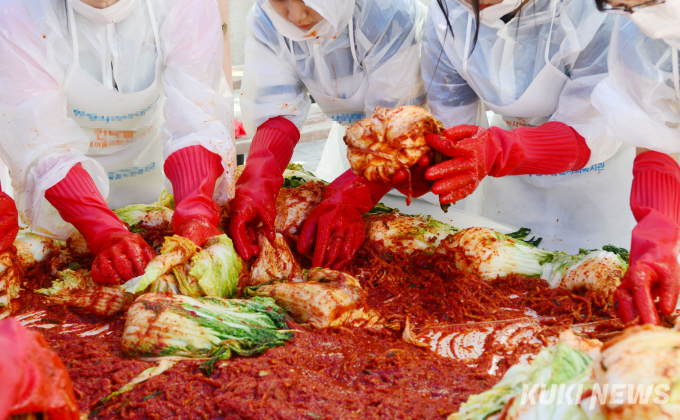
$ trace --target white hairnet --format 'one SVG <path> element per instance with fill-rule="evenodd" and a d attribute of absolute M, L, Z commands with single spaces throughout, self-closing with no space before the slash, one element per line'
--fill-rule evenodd
<path fill-rule="evenodd" d="M 609 75 L 597 85 L 593 93 L 593 105 L 601 115 L 606 132 L 624 143 L 665 153 L 673 153 L 680 152 L 680 83 L 678 50 L 662 39 L 650 39 L 629 18 L 620 16 L 613 34 L 609 59 Z M 671 39 L 671 44 L 680 45 L 680 39 Z"/>
<path fill-rule="evenodd" d="M 593 153 L 593 164 L 613 156 L 619 144 L 590 121 L 592 106 L 589 93 L 607 72 L 607 51 L 614 19 L 598 11 L 593 1 L 569 0 L 534 0 L 525 4 L 520 14 L 501 27 L 494 23 L 481 22 L 478 39 L 474 50 L 468 58 L 468 81 L 460 73 L 463 63 L 469 11 L 456 0 L 446 0 L 453 37 L 448 29 L 446 19 L 436 1 L 431 4 L 423 38 L 422 71 L 428 103 L 434 115 L 448 126 L 460 124 L 482 124 L 483 114 L 478 112 L 480 98 L 498 106 L 506 106 L 514 103 L 521 97 L 548 61 L 569 78 L 560 96 L 557 110 L 551 118 L 574 127 L 586 140 Z M 551 25 L 554 1 L 558 1 L 555 22 Z M 550 39 L 549 56 L 545 57 L 547 39 Z M 556 104 L 546 104 L 547 110 Z M 574 126 L 577 119 L 583 124 Z"/>
<path fill-rule="evenodd" d="M 364 80 L 368 78 L 368 89 L 365 95 L 363 112 L 356 115 L 344 115 L 346 123 L 361 118 L 366 112 L 370 113 L 378 105 L 389 107 L 411 104 L 421 104 L 424 100 L 419 62 L 424 12 L 418 0 L 357 0 L 353 2 L 353 22 L 355 45 L 359 65 L 354 61 L 350 47 L 348 24 L 335 37 L 294 41 L 281 34 L 263 9 L 266 0 L 258 0 L 248 15 L 248 32 L 241 104 L 243 120 L 247 132 L 254 132 L 257 127 L 269 119 L 278 116 L 284 116 L 300 127 L 304 124 L 311 103 L 307 88 L 313 89 L 335 98 L 351 98 L 358 92 Z M 326 0 L 315 0 L 308 3 L 320 8 L 320 14 L 328 13 L 322 7 Z"/>
<path fill-rule="evenodd" d="M 157 47 L 162 51 L 165 62 L 162 79 L 165 92 L 163 132 L 162 138 L 165 157 L 186 146 L 200 145 L 222 157 L 225 174 L 214 196 L 224 205 L 234 189 L 235 156 L 231 133 L 233 129 L 233 100 L 222 69 L 222 30 L 217 5 L 212 0 L 151 0 L 160 32 L 161 45 L 156 47 L 146 1 L 140 2 L 124 19 L 112 26 L 93 22 L 77 12 L 75 25 L 78 35 L 81 67 L 91 76 L 103 84 L 108 85 L 105 74 L 114 74 L 119 92 L 139 92 L 154 82 Z M 43 199 L 45 190 L 60 182 L 73 165 L 80 161 L 92 176 L 104 197 L 108 197 L 108 178 L 98 163 L 86 155 L 90 145 L 87 137 L 74 121 L 67 116 L 67 101 L 61 88 L 73 57 L 72 46 L 66 23 L 65 0 L 1 0 L 0 5 L 0 146 L 0 155 L 9 168 L 19 207 L 26 207 L 21 214 L 25 223 L 34 225 L 42 210 L 55 212 Z M 68 228 L 58 225 L 57 230 L 67 232 Z"/>

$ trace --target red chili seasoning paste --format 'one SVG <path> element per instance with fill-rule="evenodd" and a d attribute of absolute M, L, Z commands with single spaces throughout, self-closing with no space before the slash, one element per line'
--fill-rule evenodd
<path fill-rule="evenodd" d="M 289 322 L 296 337 L 284 346 L 270 349 L 256 357 L 238 357 L 217 363 L 210 377 L 199 370 L 200 361 L 181 361 L 165 372 L 98 406 L 98 402 L 156 363 L 124 358 L 119 345 L 126 315 L 120 314 L 108 319 L 95 319 L 76 314 L 62 307 L 45 305 L 45 298 L 31 292 L 35 288 L 49 286 L 55 270 L 90 264 L 91 260 L 77 261 L 55 256 L 45 260 L 29 273 L 19 300 L 21 309 L 13 315 L 43 333 L 49 345 L 59 354 L 68 370 L 81 411 L 102 419 L 125 418 L 135 419 L 166 418 L 287 419 L 444 418 L 455 411 L 471 395 L 490 389 L 523 354 L 536 352 L 549 341 L 525 345 L 513 355 L 500 360 L 490 357 L 496 345 L 489 339 L 484 343 L 490 351 L 475 363 L 439 355 L 429 349 L 403 342 L 401 333 L 407 324 L 415 328 L 503 320 L 526 315 L 527 308 L 535 312 L 544 328 L 540 334 L 556 333 L 574 324 L 601 321 L 589 334 L 603 338 L 622 329 L 606 301 L 589 292 L 552 289 L 542 280 L 517 276 L 486 282 L 455 269 L 453 262 L 444 255 L 385 254 L 366 243 L 346 271 L 358 278 L 366 292 L 368 305 L 379 311 L 388 322 L 399 322 L 402 330 L 393 334 L 375 334 L 359 329 L 314 330 Z M 150 242 L 159 243 L 159 234 L 145 232 Z"/>

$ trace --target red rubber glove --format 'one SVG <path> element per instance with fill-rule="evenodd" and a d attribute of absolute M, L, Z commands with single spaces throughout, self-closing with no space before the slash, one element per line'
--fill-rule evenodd
<path fill-rule="evenodd" d="M 313 265 L 317 267 L 330 267 L 335 270 L 339 270 L 348 263 L 365 240 L 365 226 L 361 215 L 371 210 L 386 193 L 391 189 L 393 185 L 374 182 L 370 182 L 349 170 L 327 186 L 322 202 L 311 212 L 303 226 L 298 244 L 298 251 L 308 256 L 314 244 Z"/>
<path fill-rule="evenodd" d="M 216 180 L 224 173 L 221 157 L 200 146 L 191 146 L 179 150 L 170 155 L 164 165 L 164 171 L 173 186 L 175 209 L 172 220 L 172 226 L 175 233 L 192 240 L 196 245 L 202 247 L 208 239 L 221 234 L 218 226 L 220 219 L 220 208 L 212 199 L 215 189 Z"/>
<path fill-rule="evenodd" d="M 440 196 L 440 203 L 445 204 L 454 203 L 472 193 L 486 175 L 497 177 L 511 175 L 536 174 L 555 174 L 571 170 L 581 170 L 590 159 L 590 152 L 583 137 L 567 125 L 557 122 L 549 122 L 539 127 L 508 130 L 493 127 L 487 130 L 477 126 L 461 125 L 444 130 L 443 135 L 427 134 L 426 139 L 429 145 L 451 159 L 431 167 L 426 171 L 425 176 L 428 180 L 438 181 L 432 186 L 432 192 Z"/>
<path fill-rule="evenodd" d="M 4 253 L 13 243 L 19 230 L 18 219 L 18 214 L 16 206 L 14 202 L 6 193 L 2 192 L 2 188 L 0 184 L 0 254 Z"/>
<path fill-rule="evenodd" d="M 629 323 L 639 316 L 642 323 L 659 324 L 659 313 L 666 315 L 673 314 L 680 289 L 680 266 L 676 260 L 680 251 L 680 168 L 675 160 L 667 155 L 651 151 L 636 156 L 633 169 L 634 177 L 631 194 L 630 205 L 638 224 L 633 230 L 632 237 L 629 268 L 622 283 L 615 293 L 617 314 L 624 323 Z M 655 297 L 659 297 L 658 310 L 654 303 Z"/>
<path fill-rule="evenodd" d="M 46 191 L 45 197 L 59 212 L 63 220 L 72 224 L 84 237 L 88 243 L 88 249 L 97 256 L 92 265 L 91 275 L 94 281 L 103 284 L 120 284 L 143 273 L 147 264 L 157 253 L 139 236 L 129 232 L 120 220 L 108 207 L 89 174 L 78 163 L 71 169 L 63 180 Z"/>
<path fill-rule="evenodd" d="M 79 420 L 79 413 L 71 382 L 66 369 L 56 353 L 49 348 L 40 333 L 26 330 L 14 317 L 0 321 L 0 347 L 3 352 L 0 363 L 0 419 L 5 419 L 12 415 L 35 413 L 46 413 L 49 420 Z"/>
<path fill-rule="evenodd" d="M 409 171 L 402 169 L 396 171 L 392 178 L 393 185 L 398 191 L 407 196 L 407 205 L 410 205 L 411 197 L 417 198 L 425 194 L 430 191 L 432 182 L 425 178 L 425 172 L 434 160 L 433 153 L 429 153 L 422 156 L 413 167 Z"/>
<path fill-rule="evenodd" d="M 253 229 L 262 222 L 264 232 L 268 240 L 273 243 L 275 239 L 274 224 L 276 216 L 275 204 L 279 191 L 283 184 L 283 172 L 287 166 L 292 156 L 294 148 L 300 137 L 299 131 L 293 123 L 282 117 L 275 117 L 262 124 L 258 129 L 252 142 L 244 171 L 237 181 L 235 197 L 230 204 L 230 231 L 237 251 L 245 261 L 259 254 L 259 249 Z"/>

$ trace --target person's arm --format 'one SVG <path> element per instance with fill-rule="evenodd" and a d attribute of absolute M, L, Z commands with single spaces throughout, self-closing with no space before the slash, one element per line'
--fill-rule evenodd
<path fill-rule="evenodd" d="M 680 150 L 680 113 L 677 108 L 680 101 L 680 81 L 677 74 L 680 61 L 670 45 L 661 40 L 650 39 L 636 27 L 635 23 L 622 16 L 616 24 L 608 58 L 609 70 L 606 78 L 598 84 L 593 93 L 593 106 L 600 115 L 600 125 L 605 132 L 619 142 L 664 153 L 673 153 Z"/>
<path fill-rule="evenodd" d="M 4 57 L 0 70 L 0 149 L 2 156 L 19 188 L 15 191 L 26 206 L 26 215 L 31 222 L 31 228 L 35 229 L 45 199 L 56 208 L 63 220 L 73 225 L 87 240 L 89 248 L 96 256 L 92 266 L 92 278 L 99 283 L 120 283 L 142 273 L 147 262 L 156 254 L 139 236 L 129 233 L 123 224 L 107 206 L 105 198 L 108 194 L 108 179 L 101 166 L 85 155 L 89 147 L 89 140 L 76 123 L 67 114 L 66 99 L 56 78 L 62 76 L 53 46 L 63 46 L 68 40 L 66 34 L 55 30 L 55 26 L 47 23 L 45 34 L 32 19 L 30 12 L 37 10 L 15 3 L 0 15 L 0 27 L 8 29 L 0 34 L 0 56 Z M 45 20 L 55 19 L 54 13 L 45 13 Z M 51 9 L 49 2 L 42 2 L 43 11 Z M 52 235 L 67 234 L 65 230 Z"/>
<path fill-rule="evenodd" d="M 230 231 L 237 251 L 246 260 L 259 254 L 259 247 L 253 229 L 262 222 L 265 234 L 272 243 L 275 239 L 274 224 L 276 216 L 275 200 L 283 183 L 283 173 L 290 160 L 295 144 L 299 141 L 300 133 L 296 126 L 288 119 L 281 117 L 276 117 L 268 120 L 259 127 L 253 139 L 245 167 L 237 183 L 235 198 L 229 205 L 230 225 Z"/>
<path fill-rule="evenodd" d="M 603 162 L 613 156 L 619 149 L 621 142 L 619 138 L 610 134 L 606 128 L 603 119 L 610 111 L 603 113 L 596 107 L 598 86 L 607 78 L 609 70 L 608 59 L 610 52 L 610 43 L 617 16 L 609 14 L 603 14 L 595 9 L 592 2 L 585 5 L 591 9 L 591 19 L 603 19 L 599 27 L 588 30 L 595 30 L 591 40 L 584 49 L 577 54 L 570 54 L 574 57 L 570 59 L 564 58 L 563 64 L 569 75 L 568 79 L 560 95 L 557 109 L 549 121 L 560 122 L 569 126 L 582 136 L 591 152 L 591 156 L 587 166 Z M 615 104 L 610 103 L 607 107 L 611 107 Z"/>
<path fill-rule="evenodd" d="M 445 131 L 443 136 L 427 136 L 428 142 L 431 146 L 452 159 L 429 168 L 425 177 L 436 182 L 431 190 L 440 196 L 440 202 L 444 204 L 453 203 L 472 193 L 485 176 L 499 177 L 511 175 L 538 174 L 554 174 L 581 169 L 589 163 L 598 163 L 612 156 L 620 144 L 606 135 L 594 117 L 591 96 L 593 89 L 606 74 L 607 68 L 606 54 L 608 41 L 611 33 L 611 20 L 605 17 L 601 26 L 587 29 L 593 32 L 590 42 L 580 51 L 572 51 L 573 45 L 560 46 L 561 61 L 552 64 L 570 75 L 560 94 L 557 110 L 551 117 L 549 122 L 538 127 L 521 128 L 506 130 L 496 127 L 487 130 L 474 126 L 463 125 L 452 127 Z M 591 5 L 593 20 L 602 19 L 599 12 Z"/>
<path fill-rule="evenodd" d="M 242 120 L 247 133 L 255 133 L 257 128 L 270 119 L 281 116 L 289 120 L 299 129 L 304 125 L 312 101 L 303 83 L 293 54 L 288 47 L 295 48 L 295 42 L 287 41 L 278 33 L 257 1 L 247 16 L 246 28 L 247 32 L 241 102 Z"/>
<path fill-rule="evenodd" d="M 191 239 L 201 247 L 209 237 L 221 234 L 217 227 L 220 219 L 219 205 L 225 205 L 234 194 L 236 167 L 236 159 L 233 138 L 233 98 L 223 70 L 223 36 L 217 3 L 207 0 L 180 0 L 171 8 L 160 29 L 161 49 L 165 56 L 166 67 L 162 77 L 166 99 L 164 106 L 165 121 L 162 128 L 166 136 L 163 146 L 166 159 L 164 171 L 171 184 L 175 200 L 175 211 L 172 222 L 175 233 Z"/>
<path fill-rule="evenodd" d="M 45 192 L 45 197 L 58 211 L 63 220 L 74 225 L 87 241 L 89 250 L 96 255 L 91 270 L 93 281 L 104 284 L 119 284 L 143 274 L 146 266 L 156 253 L 140 236 L 129 232 L 120 220 L 107 205 L 88 172 L 83 169 L 82 164 L 78 163 L 72 167 L 64 178 Z"/>
<path fill-rule="evenodd" d="M 671 315 L 675 309 L 680 289 L 680 266 L 677 261 L 680 250 L 680 167 L 677 161 L 677 155 L 667 155 L 645 149 L 638 148 L 633 170 L 634 176 L 630 199 L 631 210 L 638 223 L 632 233 L 629 268 L 621 284 L 615 293 L 616 313 L 625 324 L 637 321 L 659 325 L 659 312 L 663 315 Z M 658 305 L 654 304 L 657 297 Z"/>
<path fill-rule="evenodd" d="M 576 131 L 562 123 L 550 122 L 535 128 L 520 128 L 509 130 L 493 127 L 487 130 L 477 126 L 461 125 L 446 129 L 442 135 L 426 134 L 426 140 L 430 146 L 451 159 L 428 168 L 425 173 L 426 178 L 435 182 L 431 191 L 438 195 L 441 204 L 450 204 L 464 198 L 475 190 L 485 176 L 501 177 L 511 175 L 538 174 L 554 174 L 583 168 L 590 157 L 590 152 L 583 138 Z"/>
<path fill-rule="evenodd" d="M 465 124 L 470 125 L 479 124 L 478 115 L 480 99 L 455 68 L 443 47 L 442 40 L 446 39 L 446 43 L 454 41 L 450 32 L 446 33 L 445 18 L 436 1 L 430 4 L 423 32 L 421 67 L 424 88 L 427 93 L 427 102 L 433 115 L 447 127 Z"/>
<path fill-rule="evenodd" d="M 632 233 L 629 269 L 615 295 L 617 314 L 625 324 L 634 322 L 660 324 L 660 315 L 669 315 L 674 311 L 680 287 L 680 268 L 677 261 L 680 245 L 680 168 L 677 162 L 677 152 L 680 148 L 680 115 L 677 110 L 680 93 L 678 89 L 677 69 L 680 64 L 670 46 L 661 40 L 648 39 L 629 19 L 618 18 L 608 56 L 608 75 L 595 87 L 592 97 L 593 108 L 599 113 L 602 128 L 611 136 L 623 143 L 636 146 L 637 156 L 634 163 L 630 206 L 637 223 Z"/>
<path fill-rule="evenodd" d="M 425 100 L 425 92 L 420 72 L 420 53 L 422 33 L 421 29 L 425 19 L 425 8 L 416 0 L 379 0 L 366 3 L 360 17 L 355 23 L 356 28 L 355 41 L 359 60 L 367 73 L 368 87 L 365 97 L 365 113 L 369 116 L 376 106 L 391 108 L 406 105 L 422 105 Z"/>
<path fill-rule="evenodd" d="M 246 132 L 254 133 L 245 167 L 237 183 L 235 197 L 230 204 L 230 230 L 236 249 L 246 261 L 260 252 L 252 229 L 261 222 L 270 241 L 274 240 L 275 201 L 283 182 L 283 173 L 292 156 L 294 148 L 300 137 L 300 129 L 305 122 L 311 101 L 300 77 L 295 61 L 284 40 L 277 32 L 257 2 L 248 14 L 246 50 L 241 107 Z"/>
<path fill-rule="evenodd" d="M 80 163 L 92 178 L 103 196 L 108 197 L 108 179 L 102 167 L 85 155 L 89 147 L 89 140 L 74 120 L 68 117 L 66 100 L 60 85 L 65 75 L 65 69 L 55 57 L 64 52 L 69 41 L 66 33 L 60 29 L 49 1 L 38 0 L 34 3 L 12 2 L 0 14 L 0 55 L 2 62 L 0 69 L 0 156 L 8 167 L 16 187 L 15 194 L 18 203 L 22 203 L 26 207 L 19 209 L 29 221 L 32 231 L 38 226 L 46 190 L 60 182 L 74 165 Z M 60 239 L 67 239 L 70 230 L 66 228 L 52 234 Z M 35 21 L 34 16 L 41 7 L 44 11 L 43 22 Z"/>

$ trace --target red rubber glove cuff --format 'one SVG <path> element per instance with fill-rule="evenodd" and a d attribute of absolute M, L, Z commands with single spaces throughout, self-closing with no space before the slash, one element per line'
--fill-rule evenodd
<path fill-rule="evenodd" d="M 79 418 L 78 408 L 71 382 L 66 369 L 56 353 L 49 348 L 40 333 L 26 330 L 15 318 L 9 318 L 0 322 L 0 346 L 3 350 L 3 356 L 0 360 L 0 377 L 2 381 L 0 389 L 0 419 L 4 419 L 11 415 L 33 413 L 47 413 L 50 419 L 61 420 L 75 420 Z"/>
<path fill-rule="evenodd" d="M 633 170 L 634 178 L 633 187 L 631 191 L 630 206 L 636 221 L 641 222 L 652 209 L 656 210 L 666 216 L 676 224 L 680 226 L 680 167 L 677 162 L 668 155 L 651 151 L 637 155 L 634 164 Z"/>
<path fill-rule="evenodd" d="M 178 150 L 169 156 L 164 165 L 164 171 L 166 176 L 170 181 L 173 187 L 173 196 L 176 205 L 190 196 L 195 194 L 199 187 L 210 190 L 205 192 L 212 198 L 214 191 L 216 181 L 223 173 L 222 161 L 220 156 L 211 152 L 199 145 L 195 145 Z"/>
<path fill-rule="evenodd" d="M 244 173 L 249 167 L 254 166 L 250 164 L 252 158 L 263 158 L 269 163 L 275 163 L 282 175 L 291 159 L 294 149 L 300 138 L 300 133 L 297 127 L 290 121 L 283 117 L 276 117 L 270 119 L 258 127 L 257 131 L 254 137 L 249 150 L 248 159 Z"/>
<path fill-rule="evenodd" d="M 212 198 L 214 193 L 216 182 L 224 171 L 221 157 L 209 151 L 203 147 L 198 145 L 180 149 L 169 156 L 164 165 L 164 171 L 173 186 L 175 202 L 175 212 L 172 219 L 173 230 L 178 234 L 194 241 L 198 246 L 202 246 L 208 238 L 221 234 L 217 228 L 220 220 L 220 211 L 219 207 Z"/>
<path fill-rule="evenodd" d="M 282 117 L 275 117 L 265 122 L 258 128 L 251 145 L 247 161 L 243 171 L 236 184 L 237 191 L 244 192 L 252 188 L 256 189 L 260 193 L 265 193 L 276 198 L 283 183 L 283 173 L 291 159 L 294 148 L 300 137 L 299 131 L 293 123 Z M 266 185 L 258 186 L 261 181 Z"/>
<path fill-rule="evenodd" d="M 108 236 L 116 232 L 127 233 L 127 229 L 114 213 L 108 207 L 91 177 L 82 167 L 80 163 L 72 167 L 64 179 L 45 192 L 45 197 L 59 212 L 63 220 L 72 224 L 85 238 L 92 253 L 98 254 L 103 243 Z"/>
<path fill-rule="evenodd" d="M 4 253 L 13 243 L 19 230 L 18 219 L 18 212 L 15 203 L 6 193 L 2 192 L 2 187 L 0 184 L 0 254 Z"/>
<path fill-rule="evenodd" d="M 538 127 L 530 128 L 519 128 L 511 130 L 504 130 L 494 126 L 488 130 L 495 136 L 496 153 L 487 153 L 487 167 L 491 169 L 488 174 L 495 177 L 511 175 L 538 174 L 554 174 L 574 170 L 580 170 L 587 164 L 591 153 L 583 137 L 570 127 L 562 123 L 556 122 L 549 122 Z"/>
<path fill-rule="evenodd" d="M 258 128 L 251 145 L 245 168 L 237 182 L 235 196 L 230 205 L 230 230 L 236 249 L 243 258 L 247 260 L 253 256 L 259 254 L 259 248 L 252 229 L 262 222 L 267 239 L 273 243 L 275 239 L 274 226 L 276 214 L 275 202 L 283 182 L 282 174 L 290 161 L 294 148 L 300 137 L 299 131 L 293 123 L 282 117 L 276 117 L 265 122 Z"/>

